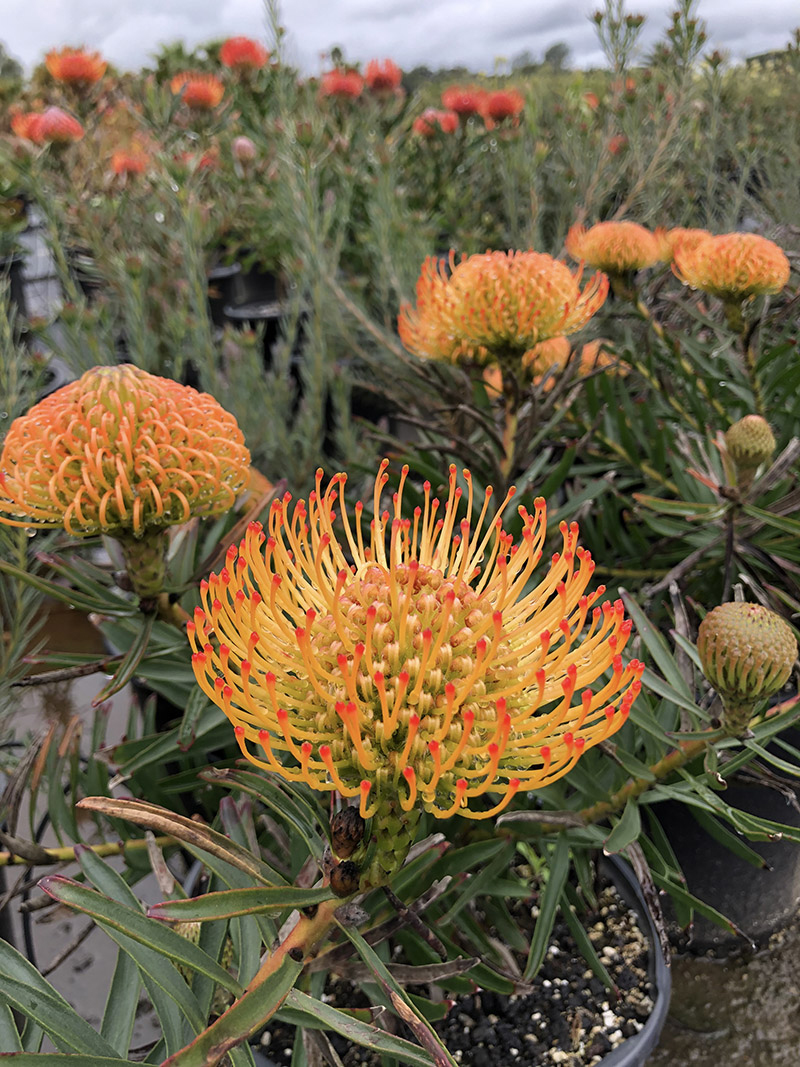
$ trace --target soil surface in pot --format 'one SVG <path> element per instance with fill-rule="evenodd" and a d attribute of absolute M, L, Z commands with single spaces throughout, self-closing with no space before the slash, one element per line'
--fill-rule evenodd
<path fill-rule="evenodd" d="M 615 984 L 616 995 L 607 991 L 583 958 L 565 922 L 556 922 L 543 966 L 531 985 L 531 991 L 507 996 L 484 990 L 451 998 L 453 1004 L 445 1017 L 433 1026 L 457 1063 L 472 1067 L 592 1067 L 618 1045 L 641 1030 L 653 1008 L 653 991 L 648 976 L 648 938 L 640 927 L 638 917 L 622 902 L 613 886 L 605 885 L 598 896 L 598 908 L 581 919 L 588 936 Z M 262 1047 L 276 1067 L 291 1063 L 296 1028 L 278 1024 L 262 1035 Z M 345 1067 L 380 1067 L 381 1057 L 332 1035 L 331 1040 Z M 341 980 L 330 983 L 324 999 L 338 1007 L 362 1007 L 370 1005 L 363 991 Z M 447 997 L 447 990 L 426 987 L 417 991 L 432 999 Z M 393 1030 L 400 1036 L 415 1040 L 405 1026 L 392 1016 Z M 526 904 L 520 901 L 514 918 L 519 921 Z M 531 933 L 533 921 L 528 904 L 528 917 Z"/>

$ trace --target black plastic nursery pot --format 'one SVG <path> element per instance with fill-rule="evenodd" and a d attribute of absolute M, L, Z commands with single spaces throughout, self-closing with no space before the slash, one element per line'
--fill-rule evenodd
<path fill-rule="evenodd" d="M 652 1003 L 647 1017 L 640 1029 L 611 1048 L 611 1042 L 593 1042 L 597 1048 L 609 1047 L 605 1052 L 584 1051 L 579 1059 L 569 1043 L 570 1022 L 574 1020 L 576 1009 L 566 998 L 556 1005 L 555 998 L 563 995 L 556 992 L 557 980 L 552 983 L 553 1000 L 549 1006 L 550 1012 L 562 1015 L 566 1043 L 563 1047 L 564 1060 L 559 1060 L 560 1052 L 554 1049 L 556 1059 L 548 1059 L 547 1063 L 590 1064 L 594 1067 L 644 1067 L 657 1045 L 668 1013 L 671 993 L 671 972 L 660 951 L 658 934 L 641 890 L 629 865 L 615 857 L 600 859 L 599 871 L 613 886 L 622 904 L 633 913 L 647 949 L 647 995 Z M 494 1044 L 486 1035 L 494 1030 L 499 1034 L 506 1022 L 498 997 L 477 990 L 476 995 L 459 998 L 450 1009 L 447 1018 L 464 1019 L 464 1012 L 469 1012 L 474 1023 L 467 1046 L 454 1050 L 443 1031 L 439 1035 L 453 1057 L 464 1067 L 512 1067 L 514 1063 L 530 1066 L 533 1046 L 526 1045 L 526 1033 L 530 1032 L 543 1005 L 540 998 L 514 1043 L 520 1047 L 512 1051 Z M 258 1067 L 283 1067 L 290 1062 L 291 1050 L 281 1042 L 278 1048 L 271 1036 L 266 1046 L 257 1047 L 253 1050 Z M 349 1052 L 338 1049 L 342 1062 L 348 1065 L 377 1063 L 362 1049 L 352 1059 Z M 607 1004 L 609 1018 L 612 1014 L 613 998 L 605 990 L 594 994 L 599 1005 Z M 487 1014 L 482 1018 L 475 1015 L 475 1007 L 482 997 Z M 512 1019 L 510 998 L 502 998 L 509 1002 L 507 1021 Z M 575 972 L 584 970 L 585 961 L 580 960 Z M 348 1003 L 339 1003 L 338 1007 L 348 1007 Z M 534 1067 L 543 1067 L 537 1060 Z M 548 992 L 536 996 L 550 996 Z"/>
<path fill-rule="evenodd" d="M 725 955 L 748 947 L 747 939 L 762 947 L 772 934 L 786 926 L 797 914 L 800 907 L 800 845 L 786 840 L 745 842 L 766 861 L 763 867 L 756 867 L 713 838 L 684 805 L 674 800 L 657 804 L 655 813 L 669 839 L 685 877 L 689 891 L 731 920 L 742 933 L 738 934 L 721 928 L 701 916 L 695 916 L 687 945 L 690 950 Z M 762 784 L 733 781 L 724 793 L 725 799 L 734 807 L 771 821 L 800 827 L 800 811 L 791 802 L 791 796 Z"/>

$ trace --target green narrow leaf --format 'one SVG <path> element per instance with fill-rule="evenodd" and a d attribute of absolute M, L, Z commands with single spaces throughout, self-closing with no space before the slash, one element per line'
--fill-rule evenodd
<path fill-rule="evenodd" d="M 621 589 L 620 592 L 627 611 L 630 616 L 643 643 L 665 679 L 676 693 L 683 697 L 693 707 L 691 700 L 692 695 L 669 649 L 660 633 L 649 621 L 637 603 L 627 591 Z"/>
<path fill-rule="evenodd" d="M 92 706 L 97 707 L 122 689 L 131 679 L 135 675 L 149 643 L 154 621 L 154 615 L 141 615 L 141 623 L 134 640 L 125 653 L 114 674 L 107 684 L 92 701 Z"/>
<path fill-rule="evenodd" d="M 385 1057 L 391 1056 L 410 1067 L 435 1067 L 431 1055 L 423 1049 L 382 1029 L 364 1022 L 296 989 L 292 989 L 277 1015 L 279 1020 L 298 1027 L 333 1031 L 357 1044 L 380 1054 Z"/>
<path fill-rule="evenodd" d="M 73 1009 L 53 988 L 47 991 L 4 973 L 0 987 L 0 997 L 10 1006 L 36 1022 L 46 1033 L 60 1050 L 82 1055 L 107 1055 L 115 1057 L 115 1050 L 87 1023 Z"/>
<path fill-rule="evenodd" d="M 122 1067 L 130 1067 L 131 1061 L 114 1057 L 81 1055 L 79 1062 L 74 1054 L 52 1053 L 15 1052 L 3 1056 L 18 1067 Z"/>
<path fill-rule="evenodd" d="M 184 711 L 178 730 L 177 739 L 178 747 L 183 751 L 189 749 L 196 739 L 196 730 L 202 714 L 211 704 L 202 689 L 198 685 L 191 693 L 186 703 Z"/>
<path fill-rule="evenodd" d="M 767 868 L 767 861 L 750 847 L 735 833 L 731 831 L 712 815 L 702 809 L 693 808 L 690 813 L 709 835 L 740 858 L 757 868 Z"/>
<path fill-rule="evenodd" d="M 399 986 L 378 956 L 360 933 L 354 928 L 339 923 L 339 928 L 353 944 L 362 960 L 366 963 L 382 988 L 389 997 L 393 1010 L 413 1032 L 417 1038 L 428 1050 L 436 1067 L 458 1067 L 427 1020 L 417 1012 L 409 1001 L 405 991 Z"/>
<path fill-rule="evenodd" d="M 61 875 L 48 875 L 39 882 L 40 888 L 53 898 L 91 917 L 106 928 L 113 929 L 176 963 L 206 975 L 237 996 L 241 996 L 243 989 L 231 975 L 194 944 L 162 923 L 146 916 L 140 910 L 120 903 Z"/>
<path fill-rule="evenodd" d="M 121 1055 L 127 1055 L 134 1026 L 138 1007 L 140 980 L 138 968 L 134 960 L 122 948 L 118 948 L 117 960 L 101 1024 L 101 1034 Z"/>
<path fill-rule="evenodd" d="M 287 997 L 302 969 L 302 962 L 297 963 L 287 953 L 274 972 L 256 987 L 243 995 L 218 1019 L 189 1044 L 167 1059 L 161 1067 L 206 1067 L 213 1049 L 229 1051 L 241 1044 L 254 1032 L 266 1025 Z"/>
<path fill-rule="evenodd" d="M 579 906 L 579 901 L 577 896 L 570 886 L 565 886 L 560 904 L 562 914 L 581 954 L 596 977 L 602 982 L 606 989 L 611 990 L 615 988 L 614 983 L 593 945 L 587 932 L 578 918 L 577 910 Z"/>
<path fill-rule="evenodd" d="M 13 1014 L 10 1007 L 5 1003 L 0 1002 L 0 1053 L 5 1053 L 23 1051 L 23 1047 L 21 1039 L 14 1020 Z"/>
<path fill-rule="evenodd" d="M 524 980 L 529 982 L 538 972 L 544 960 L 549 943 L 557 910 L 570 868 L 570 846 L 567 836 L 563 833 L 559 833 L 547 871 L 547 882 L 540 896 L 539 911 L 523 976 Z"/>
<path fill-rule="evenodd" d="M 328 887 L 301 889 L 293 887 L 256 887 L 218 891 L 183 900 L 165 901 L 151 906 L 146 914 L 151 918 L 173 922 L 204 921 L 258 914 L 278 913 L 288 908 L 301 908 L 332 899 L 334 895 Z"/>
<path fill-rule="evenodd" d="M 604 843 L 604 851 L 608 854 L 618 853 L 624 850 L 628 845 L 637 840 L 641 831 L 641 818 L 638 804 L 634 798 L 629 798 L 621 816 Z"/>

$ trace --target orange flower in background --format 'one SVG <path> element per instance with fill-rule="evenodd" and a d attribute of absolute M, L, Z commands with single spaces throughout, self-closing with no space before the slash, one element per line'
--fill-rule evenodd
<path fill-rule="evenodd" d="M 693 248 L 701 241 L 708 237 L 712 236 L 709 231 L 702 229 L 677 227 L 664 231 L 660 231 L 662 246 L 661 259 L 665 262 L 672 260 L 675 249 L 679 246 L 685 248 Z"/>
<path fill-rule="evenodd" d="M 442 133 L 451 134 L 458 128 L 459 120 L 458 115 L 451 111 L 443 111 L 432 108 L 428 108 L 412 122 L 412 129 L 414 133 L 427 138 L 435 135 L 437 126 Z"/>
<path fill-rule="evenodd" d="M 580 290 L 581 273 L 574 275 L 565 264 L 545 254 L 532 252 L 494 252 L 465 257 L 457 265 L 451 252 L 449 273 L 438 257 L 426 258 L 416 288 L 417 306 L 403 305 L 398 318 L 399 336 L 409 351 L 423 358 L 490 364 L 507 355 L 520 357 L 542 340 L 578 331 L 603 304 L 609 287 L 605 275 L 597 274 Z"/>
<path fill-rule="evenodd" d="M 173 95 L 180 95 L 186 106 L 194 110 L 209 111 L 217 107 L 224 96 L 225 88 L 222 82 L 214 75 L 196 72 L 183 72 L 172 78 L 170 84 L 170 89 Z"/>
<path fill-rule="evenodd" d="M 59 50 L 52 50 L 45 55 L 46 68 L 55 80 L 80 88 L 86 88 L 98 82 L 103 76 L 107 68 L 107 64 L 97 52 L 88 52 L 83 49 L 66 47 Z"/>
<path fill-rule="evenodd" d="M 149 530 L 185 522 L 195 515 L 218 515 L 229 509 L 249 478 L 249 455 L 235 419 L 212 397 L 168 379 L 153 376 L 135 366 L 94 367 L 77 380 L 53 393 L 11 424 L 0 457 L 0 522 L 15 527 L 61 527 L 74 536 L 129 534 L 139 538 Z"/>
<path fill-rule="evenodd" d="M 321 78 L 320 91 L 322 95 L 336 98 L 351 99 L 357 98 L 362 94 L 364 87 L 364 78 L 356 71 L 337 68 L 323 74 Z"/>
<path fill-rule="evenodd" d="M 400 88 L 402 80 L 402 71 L 390 58 L 382 61 L 371 60 L 366 67 L 365 80 L 367 88 L 372 92 L 393 93 Z"/>
<path fill-rule="evenodd" d="M 662 259 L 662 248 L 660 237 L 639 224 L 627 221 L 619 222 L 610 221 L 596 224 L 588 229 L 580 225 L 575 225 L 569 230 L 565 243 L 566 250 L 574 259 L 585 262 L 595 268 L 617 275 L 653 266 Z"/>
<path fill-rule="evenodd" d="M 259 42 L 244 36 L 234 36 L 226 40 L 221 46 L 219 56 L 222 64 L 238 72 L 252 72 L 263 68 L 269 60 L 269 53 Z"/>
<path fill-rule="evenodd" d="M 16 112 L 11 117 L 11 128 L 14 134 L 19 137 L 37 144 L 42 144 L 41 127 L 42 114 L 38 112 Z"/>
<path fill-rule="evenodd" d="M 141 175 L 149 169 L 152 161 L 151 156 L 143 149 L 133 146 L 123 149 L 119 149 L 112 154 L 110 164 L 112 173 L 119 177 L 127 177 Z"/>
<path fill-rule="evenodd" d="M 492 128 L 494 124 L 509 118 L 517 118 L 524 108 L 524 97 L 516 90 L 500 90 L 486 93 L 482 105 L 481 113 L 485 120 L 488 128 Z"/>
<path fill-rule="evenodd" d="M 76 118 L 58 107 L 49 107 L 42 114 L 36 129 L 41 142 L 59 145 L 64 145 L 81 140 L 84 135 L 84 128 Z"/>
<path fill-rule="evenodd" d="M 464 470 L 465 500 L 453 465 L 443 508 L 426 481 L 422 487 L 423 504 L 407 516 L 402 512 L 407 466 L 387 507 L 380 500 L 388 478 L 384 459 L 374 484 L 374 519 L 365 535 L 360 502 L 349 516 L 344 495 L 346 474 L 335 474 L 326 485 L 319 470 L 314 493 L 290 507 L 290 493 L 272 504 L 267 530 L 253 522 L 240 542 L 229 547 L 224 567 L 201 584 L 201 603 L 188 627 L 195 677 L 209 698 L 226 713 L 246 759 L 288 781 L 358 799 L 363 818 L 398 818 L 414 825 L 421 808 L 442 819 L 458 814 L 481 820 L 503 811 L 517 792 L 549 785 L 570 771 L 583 753 L 620 730 L 640 689 L 643 664 L 621 657 L 632 628 L 620 601 L 601 603 L 604 586 L 588 592 L 595 565 L 589 552 L 578 545 L 578 525 L 561 523 L 562 548 L 545 558 L 546 502 L 537 497 L 531 512 L 521 505 L 522 535 L 517 544 L 502 526 L 515 489 L 495 508 L 488 488 L 473 527 L 473 483 Z"/>
<path fill-rule="evenodd" d="M 600 100 L 596 93 L 589 91 L 583 94 L 583 100 L 592 111 L 597 110 L 600 104 Z"/>
<path fill-rule="evenodd" d="M 486 96 L 486 90 L 473 86 L 464 87 L 452 86 L 442 92 L 442 103 L 444 108 L 466 118 L 472 115 L 476 115 L 481 113 Z"/>
<path fill-rule="evenodd" d="M 789 282 L 790 264 L 783 250 L 772 241 L 758 235 L 749 233 L 730 233 L 718 236 L 710 236 L 694 245 L 680 244 L 674 250 L 673 271 L 683 284 L 730 301 L 740 301 L 756 295 L 778 293 Z"/>

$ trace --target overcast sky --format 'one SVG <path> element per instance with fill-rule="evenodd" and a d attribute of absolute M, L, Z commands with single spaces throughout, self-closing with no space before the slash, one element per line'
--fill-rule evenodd
<path fill-rule="evenodd" d="M 338 43 L 350 61 L 390 57 L 407 69 L 421 63 L 434 67 L 465 65 L 477 71 L 492 72 L 498 56 L 509 60 L 526 49 L 538 60 L 550 45 L 562 41 L 569 45 L 574 66 L 601 65 L 602 57 L 589 16 L 603 0 L 335 0 L 282 0 L 281 21 L 287 31 L 287 57 L 308 73 L 318 73 L 322 54 Z M 180 40 L 191 46 L 227 36 L 246 35 L 267 40 L 264 0 L 0 0 L 0 39 L 9 53 L 31 68 L 50 47 L 82 44 L 96 50 L 125 70 L 144 66 L 160 44 Z M 707 22 L 709 45 L 726 51 L 735 59 L 785 46 L 800 21 L 800 3 L 790 0 L 699 0 L 696 13 Z M 642 40 L 645 49 L 661 36 L 675 4 L 668 0 L 630 0 L 626 9 L 648 16 Z"/>

